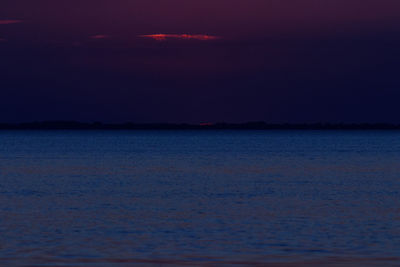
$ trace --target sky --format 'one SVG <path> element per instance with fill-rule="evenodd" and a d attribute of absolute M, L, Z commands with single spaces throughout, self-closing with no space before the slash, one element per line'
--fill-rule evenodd
<path fill-rule="evenodd" d="M 312 123 L 317 122 L 346 123 L 375 122 L 400 123 L 400 0 L 160 0 L 1 0 L 0 5 L 0 122 L 24 122 L 50 120 L 66 120 L 116 122 L 159 122 L 182 123 L 266 121 L 272 123 Z"/>

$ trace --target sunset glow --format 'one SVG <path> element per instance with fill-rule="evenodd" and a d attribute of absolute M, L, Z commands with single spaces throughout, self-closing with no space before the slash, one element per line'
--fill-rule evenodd
<path fill-rule="evenodd" d="M 138 37 L 148 38 L 153 39 L 159 41 L 164 41 L 170 38 L 177 39 L 181 39 L 186 40 L 190 39 L 206 41 L 211 40 L 215 40 L 220 38 L 216 36 L 215 36 L 200 34 L 151 34 L 149 35 L 141 35 Z"/>

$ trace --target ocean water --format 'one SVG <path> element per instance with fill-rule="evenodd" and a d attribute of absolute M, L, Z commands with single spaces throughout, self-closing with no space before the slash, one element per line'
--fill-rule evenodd
<path fill-rule="evenodd" d="M 199 266 L 248 266 L 252 265 L 293 266 L 316 264 L 353 265 L 400 265 L 400 132 L 396 131 L 1 131 L 0 136 L 0 266 L 163 266 L 176 265 Z"/>

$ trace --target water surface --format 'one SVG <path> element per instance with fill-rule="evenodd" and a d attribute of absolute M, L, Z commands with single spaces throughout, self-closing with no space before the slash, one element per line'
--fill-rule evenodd
<path fill-rule="evenodd" d="M 59 131 L 1 131 L 0 136 L 0 266 L 79 266 L 208 265 L 212 266 L 229 265 L 274 264 L 279 266 L 329 263 L 348 265 L 400 265 L 400 132 L 393 131 Z"/>

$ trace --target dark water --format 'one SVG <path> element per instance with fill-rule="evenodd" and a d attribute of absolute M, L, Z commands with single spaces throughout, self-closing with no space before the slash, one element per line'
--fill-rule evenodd
<path fill-rule="evenodd" d="M 333 263 L 337 265 L 400 265 L 400 131 L 347 131 L 239 132 L 221 131 L 193 132 L 122 131 L 110 132 L 92 131 L 0 132 L 0 266 L 89 266 L 198 265 L 202 266 L 243 265 L 274 263 L 279 266 Z"/>

